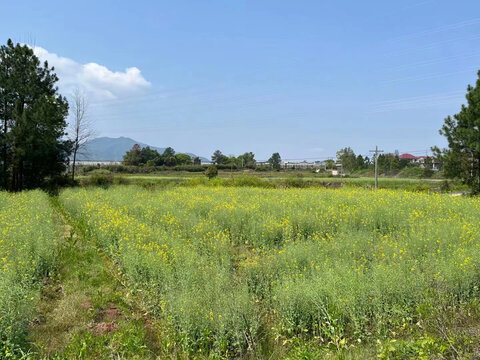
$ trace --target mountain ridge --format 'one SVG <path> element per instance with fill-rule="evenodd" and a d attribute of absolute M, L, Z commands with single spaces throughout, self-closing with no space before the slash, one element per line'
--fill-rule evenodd
<path fill-rule="evenodd" d="M 117 138 L 105 137 L 97 137 L 87 142 L 82 153 L 77 155 L 77 160 L 82 161 L 123 161 L 123 155 L 132 148 L 134 144 L 139 144 L 142 148 L 147 146 L 154 150 L 156 150 L 161 154 L 164 152 L 165 148 L 149 145 L 127 137 L 122 136 Z M 193 158 L 193 157 L 198 156 L 192 153 L 184 152 Z M 203 157 L 199 157 L 203 161 L 210 161 Z"/>

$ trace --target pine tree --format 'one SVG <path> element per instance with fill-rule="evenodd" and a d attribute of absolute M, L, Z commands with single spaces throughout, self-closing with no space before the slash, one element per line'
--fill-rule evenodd
<path fill-rule="evenodd" d="M 475 87 L 468 86 L 466 95 L 467 105 L 462 105 L 460 112 L 452 117 L 448 116 L 445 120 L 444 124 L 439 133 L 447 138 L 449 148 L 442 151 L 435 147 L 434 150 L 443 163 L 444 172 L 447 177 L 454 178 L 460 178 L 471 187 L 474 193 L 480 192 L 480 70 L 479 72 Z"/>
<path fill-rule="evenodd" d="M 68 101 L 58 93 L 58 89 L 55 84 L 58 80 L 53 68 L 49 67 L 47 61 L 42 65 L 30 47 L 18 44 L 14 45 L 12 41 L 8 40 L 7 44 L 0 47 L 0 111 L 1 133 L 0 137 L 1 165 L 0 187 L 10 190 L 15 191 L 42 186 L 47 178 L 52 178 L 61 174 L 65 171 L 72 145 L 70 141 L 64 140 L 68 107 Z"/>

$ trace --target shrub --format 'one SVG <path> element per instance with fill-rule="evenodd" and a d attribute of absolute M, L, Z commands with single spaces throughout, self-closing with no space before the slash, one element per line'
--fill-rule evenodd
<path fill-rule="evenodd" d="M 210 165 L 206 170 L 205 175 L 210 179 L 214 178 L 218 176 L 218 169 L 216 165 Z"/>
<path fill-rule="evenodd" d="M 114 176 L 111 174 L 100 174 L 96 173 L 91 175 L 90 175 L 84 179 L 82 179 L 82 185 L 87 186 L 99 186 L 105 188 L 106 188 L 114 183 Z"/>

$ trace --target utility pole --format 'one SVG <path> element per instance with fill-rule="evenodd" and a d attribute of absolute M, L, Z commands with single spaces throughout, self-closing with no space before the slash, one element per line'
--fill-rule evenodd
<path fill-rule="evenodd" d="M 379 188 L 378 187 L 378 155 L 379 153 L 383 153 L 383 150 L 379 150 L 377 145 L 375 149 L 376 150 L 371 150 L 369 151 L 374 153 L 375 165 L 375 189 Z"/>

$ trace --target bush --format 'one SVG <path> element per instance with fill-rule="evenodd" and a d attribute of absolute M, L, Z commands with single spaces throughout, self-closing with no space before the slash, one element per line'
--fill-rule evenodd
<path fill-rule="evenodd" d="M 131 184 L 131 183 L 130 179 L 120 176 L 115 176 L 114 179 L 114 184 L 119 185 L 127 185 Z"/>
<path fill-rule="evenodd" d="M 78 184 L 78 180 L 72 180 L 70 174 L 64 174 L 47 179 L 46 183 L 44 188 L 46 192 L 52 195 L 58 195 L 59 190 L 62 188 L 77 186 Z"/>
<path fill-rule="evenodd" d="M 298 176 L 300 177 L 290 177 L 286 179 L 285 179 L 284 183 L 285 187 L 290 188 L 302 188 L 306 187 L 307 184 L 302 177 Z"/>
<path fill-rule="evenodd" d="M 205 171 L 205 167 L 201 165 L 178 165 L 174 167 L 175 172 L 176 171 L 197 172 L 201 172 Z"/>
<path fill-rule="evenodd" d="M 217 166 L 213 165 L 210 165 L 206 170 L 205 175 L 210 179 L 214 178 L 218 176 L 218 171 Z"/>
<path fill-rule="evenodd" d="M 113 175 L 109 174 L 94 174 L 89 176 L 82 181 L 82 185 L 87 186 L 99 186 L 105 188 L 106 188 L 114 183 L 114 179 Z"/>
<path fill-rule="evenodd" d="M 398 177 L 407 178 L 422 178 L 424 175 L 424 169 L 417 166 L 410 166 L 403 169 L 398 173 Z"/>

